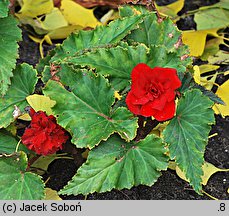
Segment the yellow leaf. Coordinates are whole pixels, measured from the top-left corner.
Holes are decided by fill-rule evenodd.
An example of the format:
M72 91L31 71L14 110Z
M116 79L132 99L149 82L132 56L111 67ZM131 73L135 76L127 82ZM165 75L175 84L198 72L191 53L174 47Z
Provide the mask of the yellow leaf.
M201 74L215 70L218 70L216 69L220 68L220 66L208 64L204 64L199 66L200 70L200 74Z
M29 114L26 113L21 116L17 118L25 121L31 121L31 116L30 118Z
M68 22L65 19L63 15L59 9L57 8L53 8L51 12L45 15L45 19L46 20L42 21L42 18L39 18L41 23L41 27L46 30L50 31L55 29L63 27L68 26Z
M179 177L184 180L188 182L189 182L186 178L184 172L182 171L181 170L177 165L176 168L176 172Z
M201 56L201 60L206 61L207 61L210 56L214 56L219 50L219 48L220 44L224 44L224 39L222 37L219 37L211 39L206 42L203 54Z
M204 86L207 90L211 90L215 82L217 75L217 73L216 73L212 75L211 79L208 79L209 76L203 77L205 76L201 76L201 74L215 70L219 68L219 66L213 65L202 65L200 66L196 65L193 67L194 71L194 79L197 84Z
M224 117L229 115L229 92L228 94L229 90L229 80L227 80L227 81L223 83L223 84L219 86L216 92L216 93L225 103L225 105L217 104L216 103L213 107L213 109L216 114L220 114Z
M219 172L228 172L229 170L229 169L220 169L216 167L212 164L207 162L205 162L203 166L204 175L202 177L202 184L205 185L206 185L209 179L214 173Z
M29 104L35 111L39 111L41 110L46 112L48 116L52 114L51 106L52 108L56 103L56 102L52 100L48 97L43 95L33 94L35 95L31 95L27 97L26 98L26 99ZM25 114L21 116L18 118L26 121L30 121L31 119L29 115L27 114Z
M151 135L152 134L158 135L157 136L162 138L163 137L163 133L162 133L164 129L165 129L169 122L170 121L166 121L164 122L159 124L151 131Z
M111 19L112 21L115 17L118 18L119 17L119 13L114 11L112 8L111 10L110 10L104 15L103 16L100 20L100 22L103 24L107 24Z
M117 92L119 91L115 91L114 93L114 97L118 99L119 100L121 100L122 96Z
M208 62L211 64L228 64L229 62L229 52L221 50L220 50L213 56L209 56L208 58Z
M43 39L35 37L31 35L29 35L29 38L32 40L36 43L42 43Z
M210 91L215 83L217 77L217 73L216 73L212 76L213 77L209 79L206 77L202 77L201 79L203 83L206 83L202 86L206 87L204 88Z
M63 39L69 36L72 32L83 29L82 26L72 25L68 25L70 26L62 27L51 31L46 35L50 37L49 38L54 40L59 39Z
M220 169L216 167L213 164L206 162L205 161L202 167L202 168L204 175L202 177L202 184L205 185L206 185L209 179L214 173L219 172L229 172L229 169ZM184 180L188 182L189 182L185 176L184 172L182 171L181 170L177 165L176 168L176 172L179 177Z
M177 167L176 162L173 161L169 161L168 168L172 170L176 170L176 165Z
M229 71L225 71L224 73L225 77L227 75L229 75Z
M183 8L184 4L184 0L177 0L177 1L168 5L163 6L159 6L155 3L156 8L160 14L172 17L176 17L177 13Z
M45 194L45 200L62 200L59 196L57 192L58 191L53 190L50 188L45 188L45 192L46 196Z
M200 75L200 69L198 65L196 65L193 67L194 73L194 81L198 84L200 84L201 83L200 78L201 80Z
M53 0L23 0L23 4L21 5L21 9L18 13L22 15L22 16L35 17L40 16L38 15L46 14L52 11L53 7L54 7L53 2Z
M40 110L44 111L49 115L53 114L51 109L56 103L56 102L52 100L48 97L43 95L42 95L35 94L31 95L27 97L26 98L26 99L29 104L35 111L39 111Z
M206 29L208 30L190 31L183 31L182 34L182 39L183 43L189 46L190 50L190 55L198 57L202 55L204 51L206 40L207 35L215 36L215 37L219 36L217 34L218 29Z
M61 10L65 18L68 22L69 24L74 25L79 25L83 27L84 28L89 27L94 28L98 25L102 25L101 24L96 18L93 13L93 10L95 9L87 9L78 4L71 0L62 0L61 3Z

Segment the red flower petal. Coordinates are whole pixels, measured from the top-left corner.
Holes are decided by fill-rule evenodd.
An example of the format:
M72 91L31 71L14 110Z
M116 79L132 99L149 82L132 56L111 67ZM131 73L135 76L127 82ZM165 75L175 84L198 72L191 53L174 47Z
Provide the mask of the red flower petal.
M30 125L25 131L22 137L22 141L24 145L26 145L29 149L34 151L38 154L44 155L51 154L55 153L57 150L62 149L62 145L67 141L68 137L65 133L65 130L57 124L56 125L56 120L54 116L50 115L51 116L47 116L45 112L40 111L38 112L32 112L31 118L32 118Z
M154 117L156 120L161 121L165 121L170 119L174 117L175 111L175 101L172 101L167 103L162 111L159 111L155 112Z
M181 86L181 82L178 77L176 69L170 68L166 68L156 67L152 69L157 76L157 80L159 83L163 83L164 86L174 90L180 87ZM168 85L169 83L169 86L165 86Z
M145 96L146 90L145 90L150 83L148 77L145 75L151 72L151 68L146 65L147 64L141 63L140 62L132 71L131 77L132 79L132 84L131 88L134 95L140 98Z
M127 106L131 112L138 115L142 115L146 117L152 116L159 121L164 121L169 119L173 117L175 112L175 90L181 86L181 82L177 76L176 69L170 68L166 68L156 67L152 69L144 63L139 63L132 71L131 77L132 79L131 91L127 94L126 101Z
M136 97L131 93L133 92L129 92L127 95L126 100L127 105L130 111L135 114L137 115L140 114L141 105L140 107L140 105L136 105Z

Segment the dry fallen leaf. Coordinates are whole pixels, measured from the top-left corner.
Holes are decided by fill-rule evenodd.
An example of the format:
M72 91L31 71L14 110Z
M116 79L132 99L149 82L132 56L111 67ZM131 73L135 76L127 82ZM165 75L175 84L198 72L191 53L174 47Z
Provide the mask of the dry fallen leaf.
M48 31L54 30L59 28L68 26L68 22L65 19L59 8L55 8L57 7L53 8L51 12L45 15L45 19L46 20L42 21L42 17L40 18L41 28Z
M114 93L114 97L119 100L121 100L122 96L117 92L119 91L115 91Z
M213 111L214 110L216 114L221 114L223 118L224 117L229 115L229 92L228 94L229 90L229 80L227 80L227 81L223 83L223 84L219 86L216 92L216 93L225 103L225 105L217 104L216 103L213 107Z
M213 174L217 172L229 172L229 169L221 169L216 167L212 164L207 162L204 162L204 165L202 167L204 174L202 177L202 184L205 185L206 185L208 181ZM188 182L188 181L185 176L185 175L177 165L176 168L176 172L179 177L184 180Z
M220 44L224 44L225 43L223 38L221 37L217 37L219 38L214 38L209 40L206 42L203 54L201 56L201 60L206 61L207 61L210 56L214 56L220 49Z
M201 66L196 65L193 67L194 71L194 79L197 84L204 86L207 90L211 90L216 80L218 73L212 74L212 76L200 76L203 74L207 72L213 71L218 69L220 67L216 65L203 64L205 65L199 65ZM212 77L209 79L207 78Z
M45 200L62 200L59 196L57 192L57 191L54 190L50 188L45 188L45 192L46 196L45 194Z
M229 62L229 52L221 50L220 50L213 56L209 56L208 58L208 62L211 64L228 64Z
M184 0L179 0L175 1L175 2L168 5L163 6L159 6L155 3L156 8L160 14L167 16L174 17L176 17L178 12L183 8L184 4Z
M190 50L190 55L193 56L198 57L202 55L204 51L206 40L207 35L210 35L216 37L218 36L217 31L220 29L206 29L208 30L192 31L183 31L182 34L182 39L183 43L189 46Z
M61 7L60 7L63 14L63 15L69 24L74 25L79 25L83 27L84 28L89 27L94 28L99 25L101 25L101 24L96 18L93 13L94 9L87 9L78 4L71 0L62 0L61 3Z
M51 12L54 6L52 0L23 0L23 3L19 6L21 6L21 10L18 13L22 15L22 16L35 17ZM19 3L21 2L20 0Z
M52 107L56 104L56 102L52 100L48 97L43 95L34 94L27 97L26 98L26 99L29 104L35 111L39 111L40 110L44 111L49 115L53 114L51 108ZM29 115L27 114L25 114L21 116L18 118L26 121L30 121L31 119Z

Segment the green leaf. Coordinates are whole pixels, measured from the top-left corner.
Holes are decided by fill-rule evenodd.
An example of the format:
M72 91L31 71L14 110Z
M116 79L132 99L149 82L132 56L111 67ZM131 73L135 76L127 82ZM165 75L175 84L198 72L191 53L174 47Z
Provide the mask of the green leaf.
M139 28L136 29L131 32L127 37L129 40L141 43L143 43L148 47L154 45L158 46L162 45L166 45L166 47L169 51L175 49L175 45L178 41L180 36L181 36L181 32L178 29L174 24L171 19L167 18L161 22L158 22L158 18L154 12L150 12L143 7L139 7L135 8L134 6L133 10L136 10L145 15L144 19L143 17L143 22L139 24ZM125 9L127 11L124 13L130 13L129 10ZM123 13L122 9L121 12Z
M1 129L0 132L0 154L2 153L9 154L13 154L11 153L15 152L17 144L18 144L18 140L17 140L5 130ZM18 150L27 151L27 148L23 145L19 145L19 146Z
M8 9L9 1L10 0L1 0L0 3L0 18L3 18L8 16L8 12L9 8Z
M2 155L0 158L0 196L2 200L38 200L43 199L45 195L44 192L44 184L40 176L26 171L27 165L27 157L24 152L20 152L11 156L6 156Z
M229 25L229 11L219 8L213 8L206 10L202 10L196 13L194 17L194 19L197 24L197 30L211 29L218 28L216 29L225 28Z
M195 89L186 92L183 97L179 100L177 108L176 115L170 122L166 128L163 133L165 141L169 144L169 148L170 154L171 159L175 159L178 166L184 172L186 177L190 182L194 189L199 193L201 192L201 176L203 175L202 166L204 162L204 157L203 159L206 144L208 139L208 135L212 126L209 126L215 122L214 113L211 107L214 103L202 94L200 90Z
M217 7L227 9L229 10L229 1L227 0L220 0L219 2L213 5L207 7Z
M84 194L84 195L95 192L100 192L98 193L109 191L115 188L119 190L126 188L130 189L132 186L136 186L142 184L150 186L154 184L161 174L160 170L166 170L168 166L168 159L165 153L165 149L161 139L153 135L148 135L145 139L139 142L135 142L127 143L125 142L117 136L113 136L105 142L101 143L101 145L89 152L89 155L87 160L81 167L71 181L60 192L60 194L75 195L80 194Z
M95 47L118 43L123 38L130 33L131 30L135 29L140 22L142 22L142 15L138 15L140 16L135 16L116 20L111 22L108 26L98 26L95 30L87 31L80 31L71 35L64 41L63 45L56 49L56 54L52 59L52 61L59 61L65 57L70 56L76 53L77 52L82 51L86 49L90 49Z
M190 72L186 72L184 75L184 76L182 80L182 85L179 89L179 92L183 93L184 92L188 90L193 87L194 84L195 86L194 78L193 80L193 76Z
M45 67L49 67L49 75L50 73L50 63L49 63L51 59L55 54L55 52L56 54L55 49L53 49L49 51L47 55L43 58L40 59L38 64L36 65L36 69L39 75L42 75L43 70L45 70Z
M181 61L179 56L176 55L176 53L169 52L164 46L156 46L150 48L152 49L147 48L144 44L141 44L137 46L127 46L123 47L119 46L112 48L102 48L98 49L93 52L89 52L84 55L79 56L75 56L71 58L65 59L68 63L72 64L76 64L85 66L87 65L92 68L96 68L96 72L103 75L108 76L110 80L113 87L117 90L119 90L129 85L131 77L130 76L132 69L139 63L144 63L148 64L152 68L157 66L160 67L168 67L177 69L179 77L182 78L184 71L185 73L186 67L182 65L185 63Z
M125 5L124 6L120 6L119 9L119 13L120 17L124 18L125 17L129 17L134 15L134 9L136 6L133 8L133 6Z
M0 95L4 95L6 92L10 83L10 79L13 75L12 70L15 67L16 63L16 59L18 56L18 46L17 42L22 39L21 38L21 31L17 26L17 21L11 16L4 18L0 18L0 42L1 40L0 47L1 52L0 59Z
M76 70L66 65L61 65L61 69L58 74L62 83L70 88L71 92L68 91L56 82L50 80L47 84L44 90L45 95L56 101L56 105L52 109L54 114L58 116L57 122L66 129L73 135L72 142L76 144L77 147L87 147L91 148L100 143L101 140L105 140L112 134L116 132L120 134L120 136L128 141L132 140L136 136L137 122L137 118L134 118L132 114L126 108L121 107L114 111L111 108L114 102L114 92L108 84L107 80L100 75L96 77L92 72Z
M11 85L5 96L0 98L0 128L5 127L7 127L10 123L14 121L13 113L14 109L14 105L16 105L22 112L27 105L28 107L28 103L26 101L26 97L32 94L33 94L37 81L36 72L32 67L26 64L22 64L18 66L17 66L13 73L14 75L11 82Z

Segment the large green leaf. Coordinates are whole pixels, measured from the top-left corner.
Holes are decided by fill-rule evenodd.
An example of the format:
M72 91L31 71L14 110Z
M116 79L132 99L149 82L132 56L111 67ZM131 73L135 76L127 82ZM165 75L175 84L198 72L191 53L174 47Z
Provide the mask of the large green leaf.
M2 153L9 154L13 154L11 153L15 152L17 144L18 144L18 140L10 134L6 130L2 129L0 131L0 154ZM18 150L22 150L25 151L28 149L23 145L19 145L19 146Z
M19 152L21 153L16 153L11 156L6 156L2 155L0 158L0 196L2 200L38 200L43 199L45 195L44 192L44 184L40 177L37 175L26 171L27 165L28 165L27 158L26 154L23 152Z
M4 17L8 16L8 12L9 8L8 10L9 0L1 0L0 3L0 18L4 18Z
M138 7L134 10L138 10L141 13L145 14L145 17L143 18L143 22L139 24L139 28L136 29L131 32L132 33L127 36L127 39L132 40L136 42L143 43L149 47L153 45L159 46L160 45L166 45L166 47L169 51L174 50L175 50L175 45L178 41L181 36L181 32L178 29L174 24L171 19L167 18L164 20L160 22L158 22L158 18L156 14L154 12L150 12L145 9L146 8L140 7Z
M208 135L210 131L211 127L210 125L214 123L214 113L211 107L213 103L210 99L202 94L200 90L195 89L188 91L184 94L184 97L179 100L177 108L176 115L170 122L164 131L164 137L165 141L169 144L170 155L171 159L175 159L180 169L184 172L186 177L190 182L190 183L199 194L201 191L201 176L203 175L202 166L204 162L204 157L203 159L206 144L208 139Z
M129 85L131 77L130 76L132 69L139 63L145 63L152 67L166 67L173 68L177 69L178 73L181 78L183 73L187 69L183 66L183 62L179 59L181 58L175 54L177 53L170 52L163 46L153 46L149 48L142 44L136 46L126 46L122 43L123 47L119 46L112 48L101 48L93 52L89 52L84 55L78 56L69 57L66 61L71 64L86 65L90 66L92 68L96 68L96 72L109 77L112 85L117 91Z
M80 31L69 36L60 47L56 49L56 54L52 59L52 61L59 61L62 59L67 56L71 56L77 52L82 51L86 49L90 49L95 47L102 46L110 44L114 44L118 42L131 32L130 31L136 28L141 21L142 23L142 15L137 15L139 16L136 16L120 19L113 21L107 26L98 26L95 30L87 31Z
M26 97L30 95L34 92L35 86L37 82L36 71L30 66L26 64L22 64L18 66L17 66L13 73L14 75L11 82L11 85L5 96L0 98L0 128L5 127L7 127L10 123L14 121L13 112L15 108L14 105L15 105L22 111L24 111L24 108L29 105L26 101Z
M109 191L115 188L120 190L124 188L130 188L142 184L150 186L153 185L161 174L160 170L166 170L168 165L168 159L165 153L165 149L161 139L153 135L148 135L145 139L139 142L135 142L127 143L125 142L117 136L113 136L101 144L90 152L87 160L78 171L76 175L73 178L71 182L60 191L60 194L75 194L73 195L82 194L87 194L95 192L102 192Z
M44 90L44 94L48 96L57 103L52 109L53 109L54 114L58 116L58 123L73 135L72 142L76 144L79 147L87 147L91 148L100 143L101 140L105 140L113 133L118 132L120 136L128 141L133 139L136 135L137 123L137 118L134 118L132 114L126 108L121 107L114 111L111 108L114 102L114 91L108 84L107 80L101 76L96 76L91 72L76 70L66 65L62 65L59 73L58 74L62 83L70 88L71 92L68 91L56 82L51 80L47 84Z
M15 67L16 63L16 59L18 56L18 46L17 42L21 39L21 32L19 28L17 27L17 23L16 19L11 16L4 18L0 18L0 48L1 52L0 59L0 95L4 95L6 92L10 83L10 79L13 75L12 70Z

